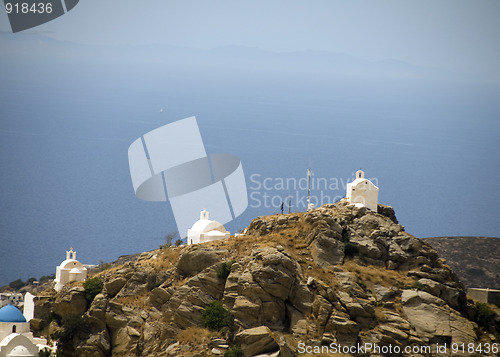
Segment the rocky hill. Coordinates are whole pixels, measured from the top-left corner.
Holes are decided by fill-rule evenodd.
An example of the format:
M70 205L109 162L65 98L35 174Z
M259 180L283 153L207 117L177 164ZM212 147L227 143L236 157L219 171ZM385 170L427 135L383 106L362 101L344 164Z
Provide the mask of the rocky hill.
M48 291L37 300L33 327L37 332L57 339L66 356L250 356L261 354L275 356L316 355L334 355L335 349L345 352L344 356L438 356L436 348L447 342L449 355L451 343L492 343L500 330L500 317L487 307L488 318L466 299L463 285L430 245L406 232L398 223L391 207L379 205L379 213L338 203L321 207L310 212L255 218L248 228L247 234L222 241L183 247L167 247L140 255L137 260L114 266L95 275L93 282L104 282L102 291L93 298L91 289L74 282L58 293ZM365 344L371 344L381 350L369 350ZM466 355L493 355L484 352ZM360 344L366 349L352 350Z
M447 262L467 288L481 288L500 289L500 238L484 237L433 237L431 238L423 238L437 251L441 257L445 258Z

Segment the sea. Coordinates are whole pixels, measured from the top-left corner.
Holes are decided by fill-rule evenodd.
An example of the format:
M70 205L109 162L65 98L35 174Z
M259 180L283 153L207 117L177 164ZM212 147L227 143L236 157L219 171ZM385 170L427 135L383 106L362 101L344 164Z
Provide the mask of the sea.
M225 225L232 234L242 230L256 217L278 213L283 200L285 212L305 211L307 169L312 171L311 201L317 205L334 202L345 196L345 186L360 168L379 186L379 202L394 207L398 219L408 232L418 237L445 236L500 236L500 87L491 83L346 76L324 76L313 71L300 73L280 71L225 70L208 68L162 68L157 64L152 71L139 64L130 66L79 62L67 63L62 58L52 65L46 58L42 69L36 62L16 63L4 60L0 75L0 272L0 286L15 280L53 274L71 246L77 253L77 258L86 265L113 261L120 256L156 249L166 242L165 237L177 229L169 202L143 202L134 195L129 169L127 151L132 142L149 131L187 117L196 116L207 153L226 153L240 157L246 179L250 205L243 214Z

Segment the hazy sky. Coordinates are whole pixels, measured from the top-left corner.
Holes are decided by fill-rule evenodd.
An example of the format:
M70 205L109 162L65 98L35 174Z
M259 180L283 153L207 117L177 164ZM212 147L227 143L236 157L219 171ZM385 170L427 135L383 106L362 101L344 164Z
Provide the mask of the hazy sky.
M43 33L58 39L91 44L167 44L203 48L210 48L228 45L244 45L273 51L322 50L347 53L367 60L396 59L419 65L441 67L476 74L482 77L500 78L500 0L420 0L416 1L388 0L351 0L347 1L323 0L180 0L176 1L156 0L81 0L77 6L67 14L53 21L28 31ZM0 30L10 31L6 14L0 14Z

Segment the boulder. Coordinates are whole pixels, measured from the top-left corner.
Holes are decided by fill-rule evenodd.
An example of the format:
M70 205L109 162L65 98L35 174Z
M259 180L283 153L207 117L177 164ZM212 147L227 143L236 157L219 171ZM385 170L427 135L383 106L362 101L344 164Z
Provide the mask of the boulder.
M329 237L323 234L318 234L312 242L310 248L311 246L311 253L315 262L317 266L322 267L327 267L333 265L342 264L344 259L344 243L334 238Z
M315 318L316 326L315 325L316 330L319 334L323 334L324 331L333 309L333 307L330 302L320 295L316 295L312 307L312 313Z
M170 299L171 295L169 291L165 289L160 287L155 287L150 293L149 300L152 305L159 306L163 305L166 302Z
M349 346L352 346L356 344L360 327L357 323L351 320L350 319L348 314L338 311L334 311L331 315L326 325L325 330L326 333L332 333L335 337L338 344Z
M280 357L295 357L296 355L293 349L291 348L289 343L285 337L286 336L280 336L279 342L280 350Z
M104 292L108 294L110 297L114 297L123 287L126 283L127 279L123 277L119 277L117 278L112 280L104 284Z
M200 244L194 244L196 245L191 245L183 249L180 254L178 263L177 265L177 269L181 275L186 276L191 276L218 262L221 251L217 251L207 246Z
M401 299L403 306L403 310L413 328L417 331L418 337L425 341L432 342L438 342L447 341L453 343L473 343L476 339L476 334L474 330L474 324L460 315L448 306L445 301L426 292L414 290L403 290Z
M264 326L261 326L253 328L244 330L240 332L236 335L236 340L241 346L242 351L245 357L249 357L261 354L270 352L279 351L280 347L271 331L268 327Z
M53 312L60 316L72 314L82 315L87 309L87 301L85 297L85 291L83 287L73 287L68 290L63 290L57 297L55 301L52 306Z
M398 224L399 223L396 217L393 207L381 204L378 204L377 210L377 214L378 213L388 218L393 222L396 224Z
M290 331L295 334L298 335L303 335L307 334L307 321L304 315L299 311L294 308L290 305L286 305L288 315L290 320Z
M289 300L292 305L298 310L304 314L307 314L311 312L314 296L306 285L302 283L296 283L291 292Z
M105 294L101 293L97 295L96 295L87 313L88 316L93 318L95 319L102 324L101 328L105 328L106 311L108 304L108 300Z
M424 290L433 295L442 299L451 307L459 311L465 301L465 293L457 289L435 281L430 279L422 278L417 281L424 286Z
M373 288L374 297L375 297L377 301L387 301L392 298L395 294L396 293L392 290L388 288L378 284L375 284Z
M137 271L130 277L122 288L121 288L116 296L118 297L135 296L143 294L147 289L147 281L148 273L141 271Z

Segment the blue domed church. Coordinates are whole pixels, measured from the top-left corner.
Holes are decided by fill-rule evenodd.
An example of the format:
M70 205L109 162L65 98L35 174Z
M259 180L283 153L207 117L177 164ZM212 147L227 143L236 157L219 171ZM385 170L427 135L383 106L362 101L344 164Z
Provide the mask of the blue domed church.
M27 322L23 314L14 306L9 304L0 309L0 357L7 357L22 356L27 357L34 356L38 356L40 348L46 347L47 340L39 338L34 338L30 330L29 322Z

